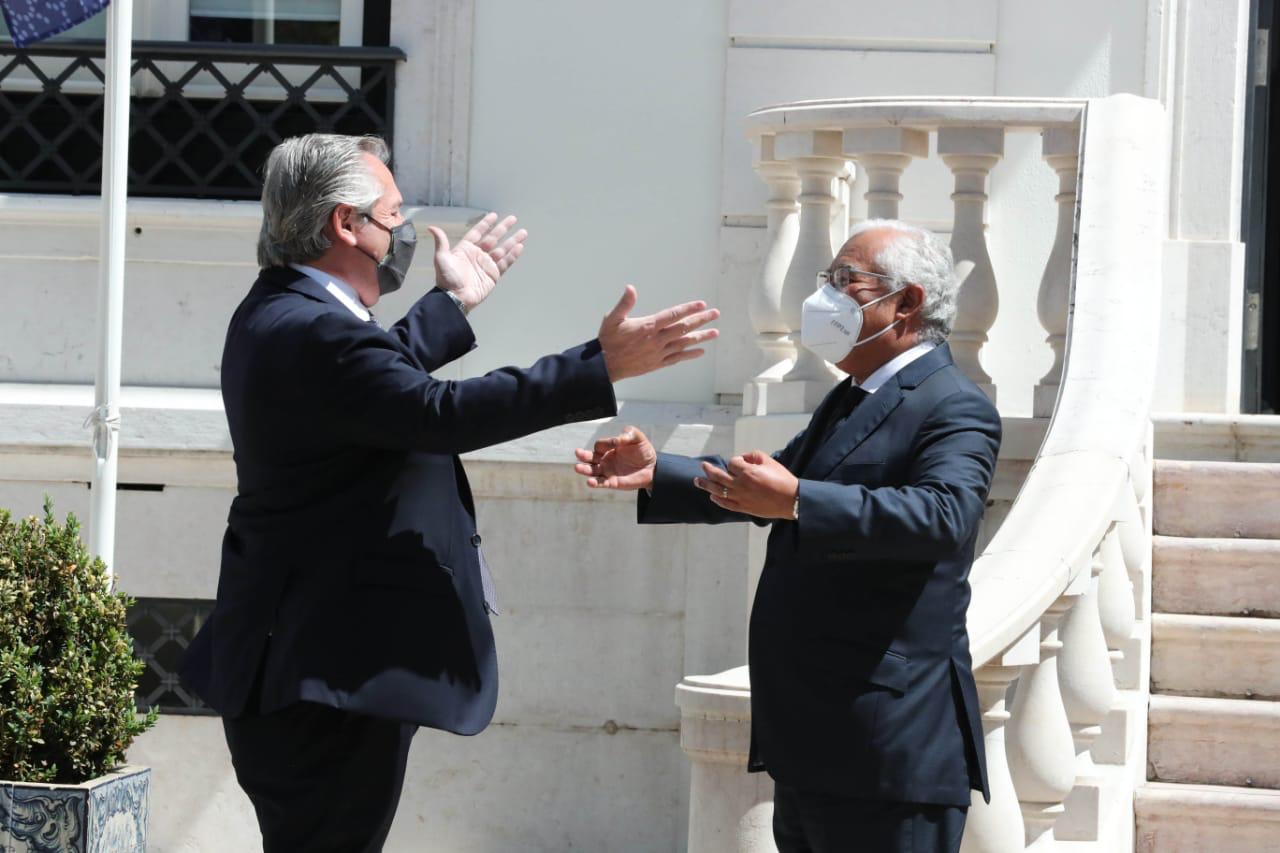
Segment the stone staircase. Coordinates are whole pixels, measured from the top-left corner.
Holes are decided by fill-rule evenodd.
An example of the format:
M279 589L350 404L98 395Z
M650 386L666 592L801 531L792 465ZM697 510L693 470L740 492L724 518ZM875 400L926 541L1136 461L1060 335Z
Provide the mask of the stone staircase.
M1136 797L1136 849L1142 853L1253 853L1280 851L1280 463L1167 461L1156 464L1153 543L1151 695L1148 738L1148 780Z

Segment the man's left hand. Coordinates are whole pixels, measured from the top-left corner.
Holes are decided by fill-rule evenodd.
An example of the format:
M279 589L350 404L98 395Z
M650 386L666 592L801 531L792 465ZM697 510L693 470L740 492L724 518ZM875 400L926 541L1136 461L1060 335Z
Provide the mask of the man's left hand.
M725 509L767 519L793 519L799 481L788 469L768 454L761 451L753 451L733 458L729 461L727 471L706 462L702 465L706 477L694 479L695 486L709 493L712 502Z
M435 255L436 287L454 293L468 312L487 298L501 276L521 255L528 231L521 229L503 240L517 220L515 216L508 216L499 223L497 214L491 212L474 225L452 249L442 229L429 225L428 230L435 242Z

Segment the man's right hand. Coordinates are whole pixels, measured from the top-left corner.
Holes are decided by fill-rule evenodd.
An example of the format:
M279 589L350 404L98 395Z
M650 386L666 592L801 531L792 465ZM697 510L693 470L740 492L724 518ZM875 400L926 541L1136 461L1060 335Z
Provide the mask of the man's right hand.
M719 333L716 329L696 330L720 317L718 309L706 309L706 302L696 301L666 309L653 315L631 318L627 316L635 306L637 297L635 288L628 284L620 301L603 320L598 336L610 380L615 383L623 379L643 375L664 367L702 356L705 351L695 345L715 339Z
M651 487L657 455L651 441L638 429L629 426L621 435L596 441L593 452L578 448L575 453L579 461L574 470L584 476L589 487L622 490L633 490Z

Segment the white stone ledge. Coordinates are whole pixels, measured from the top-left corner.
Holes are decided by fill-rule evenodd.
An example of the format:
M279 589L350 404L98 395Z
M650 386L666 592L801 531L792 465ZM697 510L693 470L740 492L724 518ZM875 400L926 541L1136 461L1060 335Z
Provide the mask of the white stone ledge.
M256 232L261 225L262 211L259 201L229 200L130 198L127 207L128 227L143 226L166 229L189 229L194 227ZM97 226L101 212L101 199L96 196L74 196L51 194L0 194L0 223L26 225L48 224L61 226ZM487 211L464 207L410 205L405 207L405 216L414 221L456 228L468 224L483 216Z
M258 201L137 198L127 201L127 259L129 265L158 263L256 269L253 250L263 215ZM0 222L12 238L3 257L7 261L96 262L99 252L97 234L102 202L95 196L0 194ZM427 224L438 225L454 240L487 211L467 207L407 206L404 214L423 231ZM153 230L162 236L149 239Z
M725 406L622 401L618 417L570 424L465 455L476 482L476 494L546 498L548 494L565 499L590 499L572 469L573 451L633 424L647 433L661 451L689 455L731 452L736 410ZM121 389L121 481L234 488L235 482L231 442L219 392L215 389L125 387ZM91 386L0 383L0 479L82 481L90 478L89 433L83 424L93 405L94 392Z

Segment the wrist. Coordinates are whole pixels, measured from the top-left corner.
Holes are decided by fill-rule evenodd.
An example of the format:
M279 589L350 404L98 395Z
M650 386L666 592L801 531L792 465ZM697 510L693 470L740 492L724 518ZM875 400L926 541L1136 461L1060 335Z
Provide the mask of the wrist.
M610 383L616 383L627 378L617 364L615 358L608 349L605 349L602 344L601 351L601 355L604 361L606 372Z
M441 287L440 290L445 293L458 309L466 316L474 306L469 304L456 293Z

